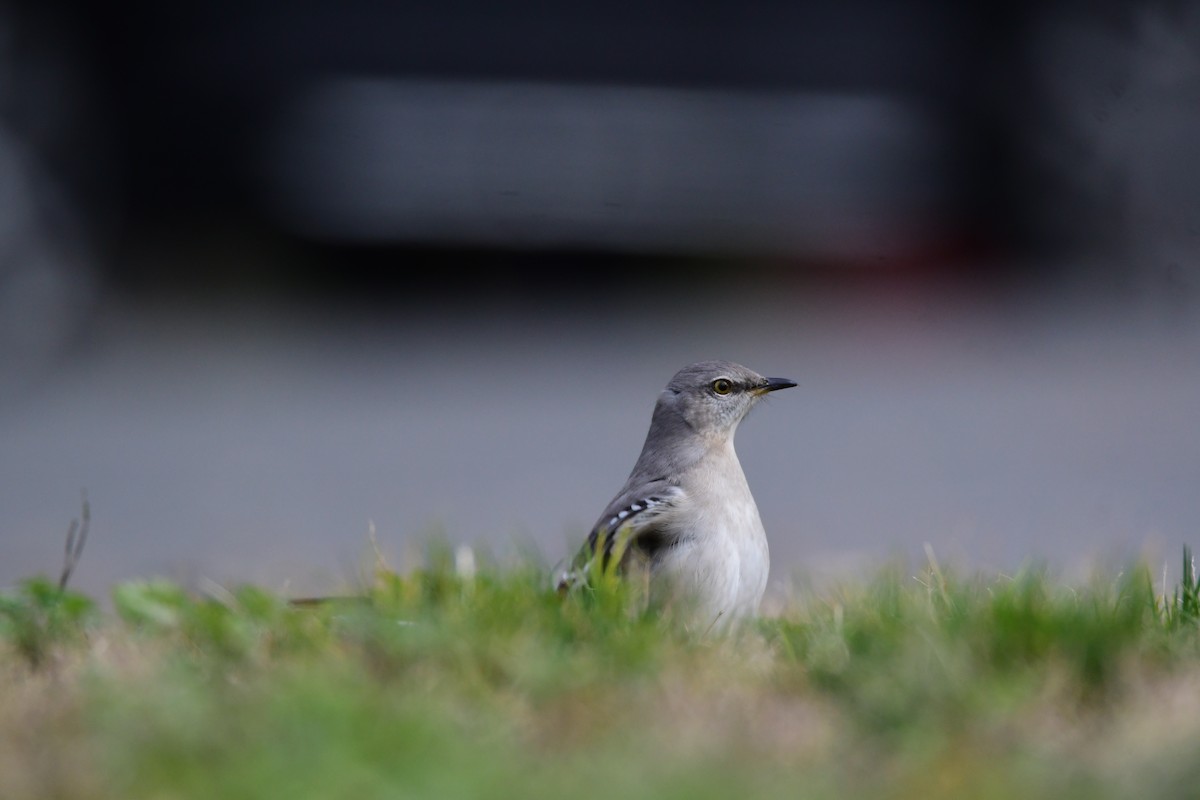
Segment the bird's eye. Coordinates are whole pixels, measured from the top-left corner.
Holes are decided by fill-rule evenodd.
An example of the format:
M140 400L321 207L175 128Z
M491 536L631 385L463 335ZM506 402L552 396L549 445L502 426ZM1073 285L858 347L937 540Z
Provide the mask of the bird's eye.
M727 395L733 390L733 385L731 381L725 378L717 378L711 385L712 391L718 395Z

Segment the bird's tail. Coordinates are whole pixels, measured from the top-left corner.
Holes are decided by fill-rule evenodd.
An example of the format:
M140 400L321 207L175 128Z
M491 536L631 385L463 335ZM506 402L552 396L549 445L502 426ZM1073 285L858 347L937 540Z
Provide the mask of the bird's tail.
M603 526L593 531L569 568L558 573L555 579L556 591L562 596L574 590L591 586L596 579L604 580L615 579L624 571L633 538L634 527L626 523L611 531Z

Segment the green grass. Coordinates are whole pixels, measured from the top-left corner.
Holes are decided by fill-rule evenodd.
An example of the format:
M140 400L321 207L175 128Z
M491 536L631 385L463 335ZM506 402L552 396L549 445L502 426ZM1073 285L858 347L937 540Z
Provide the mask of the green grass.
M403 576L383 571L365 598L300 609L253 586L202 599L162 581L116 586L108 616L81 596L36 579L0 596L0 798L369 798L400 797L629 798L828 797L885 798L1182 798L1200 795L1200 592L1186 552L1182 582L1167 595L1157 594L1148 571L1140 567L1075 587L1035 568L1014 576L955 576L932 565L915 575L894 567L837 589L798 595L780 613L728 638L701 637L637 612L630 590L615 582L561 599L550 590L549 571L537 563L485 567L469 578L456 575L451 558L434 553L426 568Z

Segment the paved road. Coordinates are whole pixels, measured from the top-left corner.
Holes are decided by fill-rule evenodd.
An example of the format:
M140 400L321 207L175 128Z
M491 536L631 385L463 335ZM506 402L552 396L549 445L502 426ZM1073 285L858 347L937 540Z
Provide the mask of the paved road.
M698 296L663 308L644 295L622 304L618 315L579 307L550 310L509 296L478 307L395 310L116 301L100 316L86 346L54 371L0 405L0 588L33 571L57 571L64 532L86 487L93 509L92 535L75 584L102 596L114 581L161 574L185 580L258 581L295 593L330 591L354 582L369 558L368 523L373 520L383 552L401 566L435 533L506 554L532 546L549 562L568 554L625 477L638 452L656 393L679 365L702 358L725 357L801 383L756 411L738 433L738 447L771 539L774 581L796 574L846 574L897 556L917 560L928 541L943 560L1006 572L1035 559L1070 571L1143 553L1175 571L1180 544L1200 545L1200 324L1177 315L1056 299L993 301L936 293L863 299L793 290L718 302Z

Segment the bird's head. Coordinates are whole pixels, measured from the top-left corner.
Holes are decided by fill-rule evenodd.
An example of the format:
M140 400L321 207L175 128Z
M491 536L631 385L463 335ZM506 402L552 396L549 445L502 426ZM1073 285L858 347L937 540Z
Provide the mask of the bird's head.
M789 379L765 377L741 365L727 361L714 360L695 363L683 368L673 377L660 397L659 404L664 410L676 413L696 432L707 437L724 439L733 434L738 424L758 401L770 392L796 386L796 382Z

